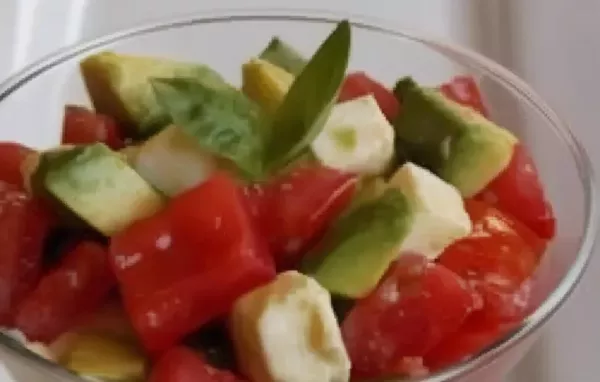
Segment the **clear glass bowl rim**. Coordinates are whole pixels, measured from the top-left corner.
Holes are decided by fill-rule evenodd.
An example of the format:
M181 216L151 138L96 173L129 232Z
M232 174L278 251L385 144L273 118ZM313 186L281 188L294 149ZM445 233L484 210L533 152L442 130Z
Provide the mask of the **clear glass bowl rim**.
M410 379L414 382L443 382L453 380L489 364L505 352L522 341L549 320L567 299L580 281L590 260L599 228L598 197L593 167L586 151L568 127L537 93L521 79L506 68L474 51L434 37L428 37L420 33L409 32L405 29L396 27L391 20L363 16L344 12L297 8L231 8L188 14L177 17L152 21L58 50L46 56L13 75L0 84L0 103L21 87L47 71L69 60L106 45L138 36L174 29L203 24L243 21L284 21L325 24L334 24L343 19L348 19L353 27L419 43L444 55L453 54L452 60L469 67L474 68L492 78L523 99L547 120L548 126L567 146L576 164L579 179L582 184L586 209L584 232L575 261L556 288L534 312L516 329L508 336L469 360L423 378ZM43 373L50 373L55 377L77 382L86 380L28 351L7 335L0 333L0 347L23 359L28 365ZM395 377L389 376L385 381L392 381Z

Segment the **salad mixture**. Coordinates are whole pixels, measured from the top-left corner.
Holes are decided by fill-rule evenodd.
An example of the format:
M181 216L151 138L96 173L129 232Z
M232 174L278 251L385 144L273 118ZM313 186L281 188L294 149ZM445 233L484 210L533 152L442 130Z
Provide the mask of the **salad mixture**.
M491 121L474 78L460 75L437 87L423 86L410 77L400 78L391 90L363 72L348 70L351 41L351 25L342 20L309 60L276 36L263 51L242 66L242 86L237 89L213 69L201 64L107 52L95 53L81 62L81 72L94 108L66 105L61 146L39 151L11 142L0 143L0 323L7 333L37 353L82 376L113 381L190 382L321 382L424 375L476 355L516 327L530 311L531 279L547 244L555 234L555 221L530 155L515 135Z

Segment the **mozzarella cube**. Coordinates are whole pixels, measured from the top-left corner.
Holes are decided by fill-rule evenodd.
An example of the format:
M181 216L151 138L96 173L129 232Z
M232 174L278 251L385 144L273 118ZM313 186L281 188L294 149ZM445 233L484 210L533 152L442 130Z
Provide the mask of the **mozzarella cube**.
M179 127L169 126L148 140L129 156L130 161L137 172L149 183L164 194L171 197L175 196L203 182L210 174L215 166L213 158L196 143L193 138L186 135Z
M414 213L414 219L410 231L402 243L400 251L417 252L433 260L439 256L445 248L457 240L470 234L472 227L470 219L465 209L463 200L458 190L435 175L428 170L409 162L403 165L393 176L389 182L390 186L398 188L405 194Z
M323 129L311 144L312 150L318 160L326 166L344 171L365 174L380 174L387 168L393 158L394 150L394 130L380 109L373 95L367 95L335 105Z
M281 274L271 283L252 291L238 299L234 305L231 317L232 339L235 346L241 370L254 381L269 382L349 382L350 363L332 307L329 293L313 279L294 271L289 271Z

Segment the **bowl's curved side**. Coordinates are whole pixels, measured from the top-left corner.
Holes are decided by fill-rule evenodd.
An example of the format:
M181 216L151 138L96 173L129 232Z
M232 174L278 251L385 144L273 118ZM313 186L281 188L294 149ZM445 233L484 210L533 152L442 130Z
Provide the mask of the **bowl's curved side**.
M585 226L576 259L555 290L524 323L509 336L472 359L421 380L435 382L447 381L467 374L490 363L508 349L520 343L549 319L569 296L582 276L589 261L598 231L598 197L591 163L585 151L566 125L556 114L525 82L505 68L475 52L439 40L400 30L389 21L350 14L334 13L302 9L228 9L149 23L60 50L27 67L0 84L0 103L20 88L44 73L72 59L119 41L167 30L202 24L223 23L252 20L292 21L319 24L334 24L342 18L350 19L353 27L412 41L427 46L454 61L488 76L526 103L547 122L549 127L564 143L573 159L578 173L577 177L581 184L585 206ZM3 352L9 352L18 357L23 357L22 350L15 346L7 336L0 334L0 346ZM36 362L31 362L31 366L37 366L43 374L57 374L57 367L49 368L47 362L36 358ZM59 371L55 378L64 380L66 375Z

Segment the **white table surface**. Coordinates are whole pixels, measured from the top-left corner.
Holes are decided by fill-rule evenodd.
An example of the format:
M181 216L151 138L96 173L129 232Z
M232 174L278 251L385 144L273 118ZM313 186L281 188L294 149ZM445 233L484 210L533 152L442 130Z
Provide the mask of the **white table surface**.
M594 75L600 66L600 41L597 37L600 26L593 26L600 12L600 0L577 0L577 8L568 0L430 0L426 1L406 0L303 0L300 5L306 8L339 10L396 20L402 26L445 36L480 50L511 67L528 80L573 126L576 132L587 145L594 161L600 163L600 155L594 144L600 141L600 117L597 91L600 87L600 76ZM208 1L190 0L52 0L0 0L0 79L56 48L127 26L140 21L209 8ZM598 380L597 374L600 370L600 331L597 324L600 320L597 292L600 273L600 260L594 260L582 284L565 307L553 320L546 334L509 380L517 382L592 382ZM251 6L298 6L298 2L275 0L253 0ZM220 0L219 7L243 6L245 2L241 0ZM0 382L14 382L3 370L0 365ZM481 22L483 16L492 21Z

